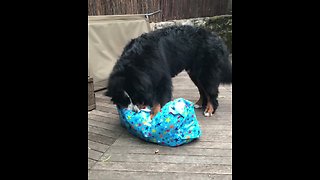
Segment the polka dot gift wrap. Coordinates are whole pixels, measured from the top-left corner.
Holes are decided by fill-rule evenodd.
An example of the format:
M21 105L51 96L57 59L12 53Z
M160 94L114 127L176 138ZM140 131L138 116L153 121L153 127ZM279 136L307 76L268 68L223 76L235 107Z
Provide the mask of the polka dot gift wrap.
M136 112L128 108L118 109L120 117L121 123L129 132L135 136L140 138L146 141L156 143L161 145L170 146L177 146L188 143L195 139L199 138L201 135L201 130L198 122L196 116L194 109L194 104L191 102L182 98L178 98L165 104L152 120L150 117L150 108L142 109L140 111Z

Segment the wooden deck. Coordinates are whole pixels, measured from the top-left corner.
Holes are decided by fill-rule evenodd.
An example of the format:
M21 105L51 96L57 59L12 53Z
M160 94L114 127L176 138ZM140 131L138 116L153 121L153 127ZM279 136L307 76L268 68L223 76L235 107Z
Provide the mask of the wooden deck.
M225 85L219 87L219 107L216 113L211 117L207 118L202 115L202 110L195 110L203 133L200 139L185 145L178 147L167 147L145 142L130 135L125 129L121 127L115 106L111 103L109 98L102 95L103 91L96 92L96 109L88 113L88 179L95 179L158 179L204 179L227 180L232 179L232 110L231 106L232 102L232 85ZM196 87L189 78L186 72L183 72L173 79L174 90L173 94L174 98L182 97L196 103L199 97L199 93ZM159 153L155 154L158 149Z

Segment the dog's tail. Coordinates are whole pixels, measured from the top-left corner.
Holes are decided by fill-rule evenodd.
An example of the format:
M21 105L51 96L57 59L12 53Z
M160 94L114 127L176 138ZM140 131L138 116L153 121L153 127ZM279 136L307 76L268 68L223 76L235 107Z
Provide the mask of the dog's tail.
M231 84L232 82L232 61L230 57L230 59L228 58L227 57L223 63L222 67L221 82L225 84Z

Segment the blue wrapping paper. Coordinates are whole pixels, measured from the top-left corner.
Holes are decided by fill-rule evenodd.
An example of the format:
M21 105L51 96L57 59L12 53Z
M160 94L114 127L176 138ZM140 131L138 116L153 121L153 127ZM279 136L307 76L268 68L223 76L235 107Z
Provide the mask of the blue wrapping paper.
M194 104L191 102L182 98L178 98L165 104L152 120L150 117L150 108L141 109L140 111L136 112L128 108L118 108L121 123L129 132L135 136L140 138L146 141L156 143L161 145L170 146L177 146L188 143L201 136L201 130L198 122L196 116L194 109Z

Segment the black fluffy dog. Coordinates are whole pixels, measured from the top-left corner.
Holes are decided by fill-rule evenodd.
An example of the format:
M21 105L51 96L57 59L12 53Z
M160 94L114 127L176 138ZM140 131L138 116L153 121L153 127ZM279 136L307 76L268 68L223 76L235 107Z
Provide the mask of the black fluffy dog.
M220 83L232 83L232 66L228 58L229 54L223 40L214 33L209 32L201 28L189 26L172 26L143 34L139 37L131 40L124 49L122 54L113 69L108 82L106 95L110 97L113 102L119 106L127 106L130 102L129 96L135 105L147 105L152 106L153 116L160 111L160 107L172 99L172 78L185 69L194 83L199 88L200 98L195 105L196 108L205 107L204 116L211 116L218 107L218 88Z

